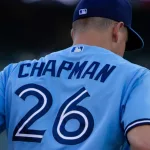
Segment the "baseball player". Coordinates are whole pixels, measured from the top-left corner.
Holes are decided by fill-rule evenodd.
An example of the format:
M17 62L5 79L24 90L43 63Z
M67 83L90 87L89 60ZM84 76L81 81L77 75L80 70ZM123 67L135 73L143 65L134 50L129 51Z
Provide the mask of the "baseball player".
M75 10L73 18L73 25L71 33L73 41L73 46L57 52L48 55L37 60L30 60L8 65L0 74L0 127L1 131L7 129L8 143L9 150L119 150L126 139L133 150L150 150L150 108L150 74L147 69L131 63L122 58L125 49L129 51L142 48L144 44L141 38L131 27L132 13L132 9L128 0L81 0Z

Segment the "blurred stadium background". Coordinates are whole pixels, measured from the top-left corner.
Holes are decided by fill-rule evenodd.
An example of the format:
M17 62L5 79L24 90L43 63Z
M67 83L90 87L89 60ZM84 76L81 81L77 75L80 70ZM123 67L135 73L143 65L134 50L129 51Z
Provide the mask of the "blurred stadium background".
M70 32L73 12L75 6L78 0L1 0L0 3L0 58L0 70L10 63L15 63L22 60L38 58L54 51L62 49L71 45L72 43L70 36ZM125 58L134 63L139 64L146 67L150 69L150 33L150 0L130 0L133 4L134 8L133 15L133 28L139 32L144 39L145 43L145 49L133 52L129 52L125 54ZM0 150L7 150L7 146L6 133L4 132L0 137Z

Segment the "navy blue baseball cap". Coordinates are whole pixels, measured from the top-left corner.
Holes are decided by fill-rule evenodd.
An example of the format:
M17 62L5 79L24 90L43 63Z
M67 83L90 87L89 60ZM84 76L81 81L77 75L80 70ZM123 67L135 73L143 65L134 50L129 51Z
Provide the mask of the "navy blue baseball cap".
M133 30L131 26L132 22L132 7L130 2L128 1L130 0L80 0L74 12L73 21L73 22L77 20L86 18L91 17L99 17L106 18L119 22L124 22L125 27L127 27L128 31L128 41L126 47L126 51L130 51L134 50L141 49L144 47L144 42L140 35L135 31Z

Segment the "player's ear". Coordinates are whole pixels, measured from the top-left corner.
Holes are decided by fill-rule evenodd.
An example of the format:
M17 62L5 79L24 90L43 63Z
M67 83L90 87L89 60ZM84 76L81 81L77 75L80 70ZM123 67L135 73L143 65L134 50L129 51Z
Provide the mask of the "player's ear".
M115 23L113 28L112 35L113 42L117 43L119 39L120 33L120 32L124 26L124 23L122 22L117 22L119 23Z
M74 31L72 27L71 32L71 36L73 40L74 38Z

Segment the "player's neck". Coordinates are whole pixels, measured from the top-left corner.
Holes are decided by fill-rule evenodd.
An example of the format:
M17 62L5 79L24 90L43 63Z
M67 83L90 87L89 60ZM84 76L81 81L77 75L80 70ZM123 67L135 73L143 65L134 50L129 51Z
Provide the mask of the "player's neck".
M107 49L111 51L112 47L111 49L111 45L107 36L108 35L102 35L100 36L95 34L91 34L87 33L89 34L79 34L75 36L73 41L73 45L82 44L88 45L101 47Z

